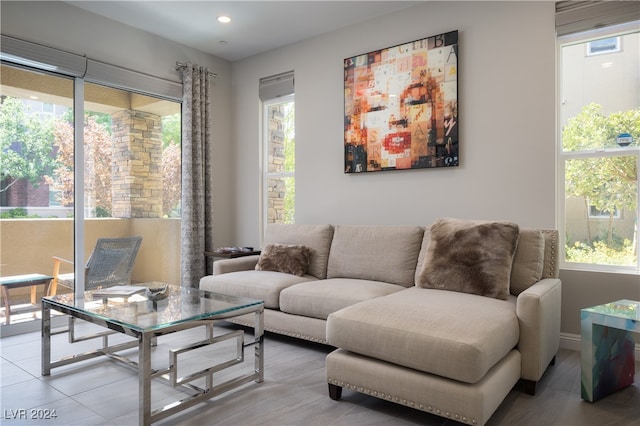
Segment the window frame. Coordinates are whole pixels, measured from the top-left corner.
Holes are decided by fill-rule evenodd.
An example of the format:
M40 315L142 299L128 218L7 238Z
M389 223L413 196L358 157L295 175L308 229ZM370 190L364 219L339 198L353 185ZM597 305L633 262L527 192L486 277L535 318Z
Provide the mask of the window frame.
M596 56L600 55L607 54L617 53L622 51L621 40L621 36L613 36L611 37L599 38L596 40L591 41L586 43L586 57ZM615 46L613 49L596 51L592 51L593 43L604 40L608 40L611 39L615 39Z
M267 163L269 156L269 124L268 108L274 105L293 102L295 107L295 93L290 94L261 101L261 115L262 121L260 159L260 213L261 215L260 222L262 230L261 235L264 235L268 224L268 198L267 183L270 178L293 178L295 182L295 166L293 171L273 172L269 172Z
M556 137L557 143L556 160L557 186L556 190L557 200L556 216L559 232L560 268L570 270L628 273L640 276L640 238L636 238L635 247L636 253L636 266L628 266L571 262L567 262L565 249L566 243L566 183L565 179L566 163L571 160L589 158L600 158L624 156L636 156L636 168L639 173L637 184L637 191L636 224L640 227L640 146L632 146L576 151L564 151L562 140L562 105L564 101L564 92L562 84L563 58L563 47L575 44L588 43L592 40L616 37L618 50L602 52L585 56L592 56L622 52L621 44L623 35L638 32L638 20L627 24L611 26L594 30L559 36L556 38L557 76L557 113ZM622 217L620 211L614 218ZM592 219L597 220L602 218L588 216Z
M591 220L608 220L610 217L607 213L599 210L591 203L589 199L587 199L588 211L588 218ZM614 213L611 218L615 220L622 218L621 211L616 208ZM594 214L594 210L598 211Z

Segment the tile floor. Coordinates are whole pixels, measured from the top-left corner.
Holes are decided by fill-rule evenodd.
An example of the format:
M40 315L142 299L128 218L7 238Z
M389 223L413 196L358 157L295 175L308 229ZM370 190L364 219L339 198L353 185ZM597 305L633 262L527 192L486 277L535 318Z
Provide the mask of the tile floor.
M346 390L341 401L332 401L328 396L324 372L324 359L332 348L267 333L265 341L265 381L260 384L252 383L156 423L162 425L451 425L458 424L446 419ZM96 359L55 369L49 377L41 377L40 333L30 333L0 339L1 425L137 425L138 389L136 372L110 360ZM516 386L489 421L488 425L560 426L607 425L640 426L640 362L636 367L635 384L594 404L583 401L580 397L580 357L578 352L562 349L558 355L556 365L551 367L540 382L536 396L526 395ZM165 346L179 346L192 339L200 339L201 328L164 337L160 339L153 365L166 363ZM163 404L175 394L172 389L162 384L155 384L152 393ZM55 357L68 353L69 346L63 334L54 338L52 351ZM196 352L183 361L186 372L208 356ZM34 413L44 415L54 411L57 417L46 420L28 418ZM86 342L75 345L81 350L89 350L95 343ZM249 368L253 366L252 349L245 352ZM235 326L224 324L221 328L230 329Z

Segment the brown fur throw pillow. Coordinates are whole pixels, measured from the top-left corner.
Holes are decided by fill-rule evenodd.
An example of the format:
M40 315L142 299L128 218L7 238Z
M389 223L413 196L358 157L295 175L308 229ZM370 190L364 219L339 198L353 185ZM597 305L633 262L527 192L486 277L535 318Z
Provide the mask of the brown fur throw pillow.
M311 249L305 246L295 245L267 244L261 253L259 260L255 268L257 270L281 272L301 276L305 275L310 264L312 252Z
M445 218L436 220L431 227L429 244L421 273L417 285L424 288L432 288L476 294L506 300L509 294L511 267L519 236L519 228L517 224L509 222L494 222L472 221Z

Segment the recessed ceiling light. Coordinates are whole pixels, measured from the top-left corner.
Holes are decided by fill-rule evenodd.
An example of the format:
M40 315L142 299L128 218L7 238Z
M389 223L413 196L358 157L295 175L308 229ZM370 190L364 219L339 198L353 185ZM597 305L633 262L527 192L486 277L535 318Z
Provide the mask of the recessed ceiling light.
M221 23L227 23L231 22L231 18L223 15L224 16L220 16L216 19Z

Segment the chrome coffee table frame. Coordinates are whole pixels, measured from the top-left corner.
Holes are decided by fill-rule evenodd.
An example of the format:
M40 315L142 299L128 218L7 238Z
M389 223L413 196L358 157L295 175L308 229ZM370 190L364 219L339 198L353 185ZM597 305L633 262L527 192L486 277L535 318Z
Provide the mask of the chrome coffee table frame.
M138 301L129 301L135 297L114 302L109 299L93 300L92 291L85 292L84 299L79 301L73 299L73 294L42 298L42 376L50 375L52 369L101 356L106 356L121 362L137 371L139 378L139 424L146 426L199 403L253 381L260 383L264 380L264 364L263 351L264 339L263 322L264 302L256 300L236 297L171 285L166 305L180 306L185 303L198 305L190 313L181 309L169 320L141 320L139 316L140 307L148 307L151 312L157 309L157 304L151 301L138 300L144 296L136 295ZM178 354L212 345L230 339L236 339L237 354L235 358L208 367L183 377L178 377ZM51 361L51 335L60 333L51 331L51 309L70 316L70 326L68 330L70 343L102 337L102 347L92 351L64 357L55 361ZM169 365L159 369L151 369L151 353L156 337L204 325L206 332L205 339L180 348L169 350ZM213 337L213 321L236 317L249 313L255 313L254 340L244 343L244 330L237 330ZM151 411L151 379L162 379L172 387L179 388L189 394L185 398ZM244 347L255 347L255 368L253 372L238 376L213 387L213 374L240 363L244 362ZM76 337L71 323L76 318L101 326L110 330L81 337ZM109 346L108 335L121 333L138 339ZM116 353L138 346L138 362ZM202 378L206 385L196 385L193 381Z

